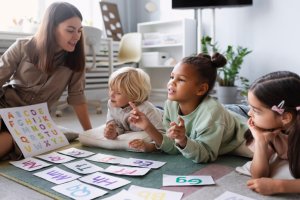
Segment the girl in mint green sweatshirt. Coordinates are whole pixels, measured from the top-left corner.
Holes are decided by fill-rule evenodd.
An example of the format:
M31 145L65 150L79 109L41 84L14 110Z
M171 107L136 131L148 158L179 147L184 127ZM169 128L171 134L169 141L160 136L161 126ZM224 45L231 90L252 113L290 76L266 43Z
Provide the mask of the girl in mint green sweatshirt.
M130 104L133 108L131 113L130 122L146 131L155 143L157 148L162 150L167 153L174 154L180 153L185 157L191 159L197 163L204 163L214 161L220 155L232 152L236 152L240 155L249 156L250 151L244 146L244 134L248 128L247 125L247 119L239 115L227 110L216 100L208 95L214 86L217 74L217 68L222 67L226 64L226 60L223 55L216 53L212 57L204 54L200 54L196 56L184 58L181 62L176 65L171 73L170 79L168 83L168 99L165 104L164 109L164 117L163 122L166 129L166 134L161 134L142 112L139 111L134 104Z

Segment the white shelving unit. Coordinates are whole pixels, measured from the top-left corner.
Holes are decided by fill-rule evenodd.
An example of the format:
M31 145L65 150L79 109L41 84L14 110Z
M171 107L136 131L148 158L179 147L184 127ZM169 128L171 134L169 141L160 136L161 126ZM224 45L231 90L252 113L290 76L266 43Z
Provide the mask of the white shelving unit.
M142 52L144 53L151 52L154 57L149 59L153 62L149 63L146 63L142 61L140 66L147 71L151 78L152 90L153 94L161 94L165 96L167 95L166 87L170 74L175 63L179 62L183 57L189 56L197 52L197 43L196 38L197 34L196 25L196 20L192 19L181 19L183 20L162 21L139 23L137 28L138 32L142 33L143 39L143 43ZM161 53L167 53L169 57L162 59L158 58ZM167 62L172 57L173 63Z

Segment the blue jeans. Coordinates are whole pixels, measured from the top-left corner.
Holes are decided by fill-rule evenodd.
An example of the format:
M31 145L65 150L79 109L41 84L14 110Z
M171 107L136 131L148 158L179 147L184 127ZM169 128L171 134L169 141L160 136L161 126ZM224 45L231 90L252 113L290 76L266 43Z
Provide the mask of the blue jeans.
M249 112L249 107L247 105L241 104L225 104L224 107L228 110L232 111L246 118L250 118L249 117L247 113Z

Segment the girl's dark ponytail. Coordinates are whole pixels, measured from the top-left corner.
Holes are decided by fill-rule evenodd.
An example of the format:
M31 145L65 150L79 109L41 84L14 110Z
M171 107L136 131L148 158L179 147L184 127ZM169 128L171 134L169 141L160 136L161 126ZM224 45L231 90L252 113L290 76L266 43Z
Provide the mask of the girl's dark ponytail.
M216 52L217 53L214 53L211 59L211 60L213 67L218 68L224 67L226 65L227 61L225 57L221 54Z
M288 153L289 167L292 174L295 178L300 178L300 153L299 149L300 139L300 113L299 109L296 113L295 119L292 124L290 129L288 131L289 136L288 137L288 142L289 146L288 149Z

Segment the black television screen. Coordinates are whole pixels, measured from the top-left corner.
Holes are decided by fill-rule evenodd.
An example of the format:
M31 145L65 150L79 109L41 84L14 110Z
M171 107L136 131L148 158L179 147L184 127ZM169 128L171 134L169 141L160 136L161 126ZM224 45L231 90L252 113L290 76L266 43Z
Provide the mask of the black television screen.
M175 9L182 9L187 8L185 9L198 8L215 8L228 7L243 6L247 6L252 5L252 0L172 0L172 8Z

